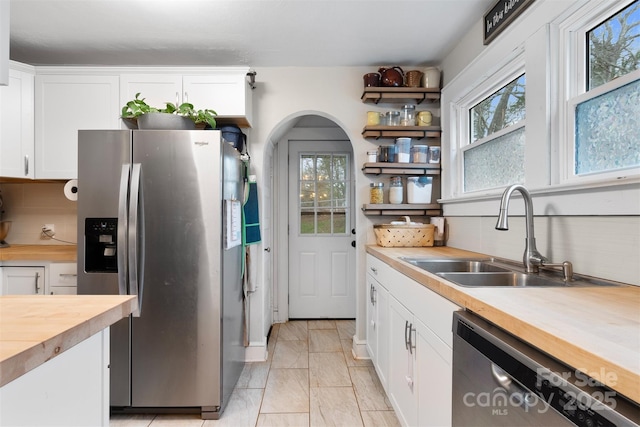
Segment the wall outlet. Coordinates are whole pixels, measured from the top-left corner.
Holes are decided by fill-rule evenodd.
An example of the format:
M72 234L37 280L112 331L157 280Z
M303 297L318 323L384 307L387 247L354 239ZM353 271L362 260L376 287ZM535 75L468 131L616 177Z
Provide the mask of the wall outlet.
M55 225L53 224L44 224L42 228L42 230L41 237L44 239L51 238L55 236Z

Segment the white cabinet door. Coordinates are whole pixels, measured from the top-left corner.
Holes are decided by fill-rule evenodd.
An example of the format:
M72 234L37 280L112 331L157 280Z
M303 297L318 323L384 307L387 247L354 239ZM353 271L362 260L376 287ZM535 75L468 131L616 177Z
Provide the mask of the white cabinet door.
M405 426L417 426L417 407L416 366L416 350L413 346L415 342L415 330L413 326L414 319L411 313L399 302L391 296L389 303L390 334L389 349L389 367L390 371L389 378L389 396L401 424Z
M388 386L389 364L389 293L384 287L369 274L367 274L367 337L367 349L374 365L381 383L386 391Z
M242 126L250 126L252 121L252 98L251 89L246 79L246 70L221 70L212 72L205 75L184 75L183 80L183 90L187 101L194 105L195 109L214 109L222 122L234 122Z
M452 350L430 329L420 321L416 321L414 326L416 330L416 361L417 365L416 384L418 388L418 420L417 425L426 427L431 426L437 427L444 426L450 426L452 422Z
M11 69L9 73L9 85L0 87L0 176L4 177L27 178L34 178L34 75L23 71Z
M35 117L36 179L70 179L77 178L77 155L78 129L120 129L119 76L53 75L37 75L35 81Z
M45 290L45 267L10 267L4 266L2 269L2 290L0 294L5 295L25 295L38 294L43 295Z
M134 99L136 94L140 93L139 98L144 98L145 102L149 105L156 108L164 108L167 102L178 104L183 103L182 75L178 74L124 74L120 76L120 105L123 106L128 102Z
M367 298L367 302L366 317L367 321L366 336L367 341L366 345L369 355L375 365L377 358L377 351L378 347L377 338L377 312L375 302L375 295L377 283L371 276L370 274L366 274Z

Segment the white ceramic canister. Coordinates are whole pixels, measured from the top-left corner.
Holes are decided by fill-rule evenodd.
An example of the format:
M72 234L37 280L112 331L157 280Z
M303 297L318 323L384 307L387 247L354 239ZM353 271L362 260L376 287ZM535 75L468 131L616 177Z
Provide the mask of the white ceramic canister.
M440 70L436 67L430 67L425 69L423 78L424 82L424 87L429 88L440 88Z
M403 138L396 138L395 142L396 148L396 163L410 163L410 158L411 138L401 137Z
M407 201L411 204L427 204L431 203L432 184L433 178L431 177L423 176L415 177L407 177Z

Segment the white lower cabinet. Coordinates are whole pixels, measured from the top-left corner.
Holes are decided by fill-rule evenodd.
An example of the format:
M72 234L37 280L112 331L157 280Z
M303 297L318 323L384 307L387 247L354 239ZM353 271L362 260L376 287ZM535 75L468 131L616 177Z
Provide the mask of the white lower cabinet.
M45 291L45 266L22 267L4 266L0 268L2 276L1 284L0 295L43 295Z
M453 312L461 308L370 255L367 255L367 286L370 297L367 306L367 345L375 367L401 424L405 426L451 426L452 348L453 337L451 330ZM380 289L384 290L384 304L379 296L383 294Z
M388 394L397 415L402 425L411 426L417 426L418 390L416 386L416 354L414 320L413 315L393 297L390 300L389 322L390 326L390 360L389 389Z
M367 312L367 349L373 362L380 381L386 390L388 386L389 354L389 313L389 295L387 290L376 280L369 273L367 276L368 301Z

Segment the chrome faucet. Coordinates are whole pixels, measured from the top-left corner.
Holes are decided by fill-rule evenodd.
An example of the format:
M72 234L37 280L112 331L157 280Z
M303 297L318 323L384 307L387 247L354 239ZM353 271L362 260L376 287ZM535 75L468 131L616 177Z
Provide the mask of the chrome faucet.
M517 190L522 194L525 205L526 235L526 245L523 257L523 263L527 273L538 273L540 268L561 268L566 282L573 281L573 269L572 265L568 260L561 263L550 263L548 259L539 253L536 247L534 231L533 208L533 204L531 196L527 189L523 185L515 184L510 186L504 191L501 201L498 219L495 228L502 231L508 230L508 209L509 201L513 192Z
M548 261L545 257L540 254L536 248L534 232L533 209L533 204L531 196L527 189L523 185L515 184L508 187L504 192L501 200L498 220L495 229L503 231L508 230L508 207L510 198L515 190L519 191L522 194L525 205L526 229L526 245L523 260L524 265L528 273L537 273L539 270L539 266Z

